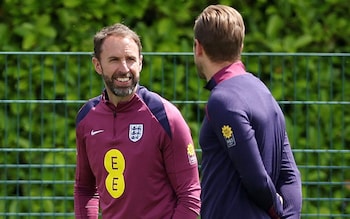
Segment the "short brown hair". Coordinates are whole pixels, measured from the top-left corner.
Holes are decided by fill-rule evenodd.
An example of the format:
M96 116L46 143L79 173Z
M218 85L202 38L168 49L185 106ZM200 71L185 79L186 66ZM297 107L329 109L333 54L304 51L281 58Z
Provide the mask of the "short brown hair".
M104 41L108 36L113 35L125 37L129 37L134 40L137 45L139 49L139 55L141 55L142 51L142 45L140 39L140 37L133 31L128 27L120 23L116 23L116 24L106 27L105 27L100 31L95 34L94 39L94 52L93 56L100 60L100 57L102 50L101 48Z
M245 33L245 27L243 19L241 15L238 11L231 7L223 5L211 5L206 7L198 17L195 22L194 29L194 38L198 40L202 45L206 53L211 60L215 62L224 61L234 61L240 59Z

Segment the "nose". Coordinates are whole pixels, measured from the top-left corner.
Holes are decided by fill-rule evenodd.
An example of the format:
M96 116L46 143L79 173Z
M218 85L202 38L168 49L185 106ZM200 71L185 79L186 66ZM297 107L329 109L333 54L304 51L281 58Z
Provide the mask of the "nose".
M129 72L129 69L128 64L126 60L123 60L122 62L121 60L120 71L125 73Z

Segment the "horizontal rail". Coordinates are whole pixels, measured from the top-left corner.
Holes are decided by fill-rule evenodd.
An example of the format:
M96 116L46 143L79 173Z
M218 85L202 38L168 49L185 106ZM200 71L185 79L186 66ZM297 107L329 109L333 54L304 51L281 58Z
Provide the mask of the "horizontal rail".
M44 213L28 212L24 213L0 213L0 216L15 216L19 217L17 216L28 218L28 216L46 216L44 217L53 216L74 216L74 215L73 211L72 213L60 213L56 212Z
M76 165L74 164L0 164L0 168L6 168L11 169L9 168L16 169L33 168L37 169L54 168L75 168ZM298 168L301 169L350 169L350 166L334 166L308 165L298 165Z
M0 152L76 152L76 149L74 148L0 148Z
M298 153L350 153L350 150L345 150L329 149L292 149L293 152Z
M48 184L53 185L67 185L74 184L74 180L30 180L26 179L28 180L0 180L0 184L13 185L25 185L30 184L32 185L37 184L44 185ZM345 181L343 182L338 182L320 181L303 181L302 184L305 185L312 185L316 186L325 185L329 186L350 185L350 182Z
M0 152L76 152L76 149L74 148L6 148L2 147L1 149L0 147ZM293 152L298 153L350 153L350 150L327 149L292 149ZM196 152L201 152L201 150L200 149L196 149Z
M0 180L0 184L4 184L11 185L16 184L14 185L25 184L25 185L29 184L33 185L36 184L47 185L45 184L56 185L63 185L74 184L74 180Z
M76 165L74 164L0 164L0 168L24 169L25 168L41 169L48 168L75 168Z
M5 103L9 104L13 103L26 104L40 103L41 104L78 104L76 103L82 104L86 102L88 100L13 100L7 99L9 100L0 100L0 103ZM284 101L282 100L277 102L281 104L306 105L350 105L350 101L302 101L298 100L294 101ZM171 100L172 103L177 104L206 104L207 102L208 101L198 100Z
M0 197L0 200L29 200L27 199L32 200L73 200L75 199L71 196L2 196L4 197Z
M340 57L344 56L349 57L350 53L299 53L277 52L244 52L243 51L242 56L303 56L332 57L336 56ZM88 55L92 56L93 52L58 52L38 51L30 51L24 52L14 51L10 51L6 52L2 51L0 55ZM141 54L146 55L167 56L173 56L173 55L177 56L181 55L182 56L193 56L193 52L144 52Z

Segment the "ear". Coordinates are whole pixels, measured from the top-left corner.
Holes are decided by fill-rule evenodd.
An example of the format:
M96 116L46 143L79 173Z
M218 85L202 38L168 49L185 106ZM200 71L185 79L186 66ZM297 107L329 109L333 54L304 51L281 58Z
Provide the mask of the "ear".
M141 72L143 65L143 55L140 55L139 61L140 59L139 67Z
M203 47L200 42L196 39L194 39L194 46L193 51L194 49L194 55L197 56L202 56L204 51Z
M93 57L92 60L92 62L94 66L96 72L101 75L102 73L102 68L99 60L95 57Z

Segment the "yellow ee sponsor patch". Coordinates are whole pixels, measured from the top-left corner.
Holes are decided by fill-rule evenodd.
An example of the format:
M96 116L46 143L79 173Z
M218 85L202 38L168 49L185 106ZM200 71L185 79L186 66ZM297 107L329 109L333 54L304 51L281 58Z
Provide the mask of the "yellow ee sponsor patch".
M234 134L231 127L227 125L224 125L222 128L222 132L224 139L225 137L226 143L228 148L230 148L236 145L236 141L234 135Z
M190 143L189 145L188 143L187 149L187 153L189 161L190 164L193 165L191 164L196 164L197 162L197 160L194 147L192 143Z

